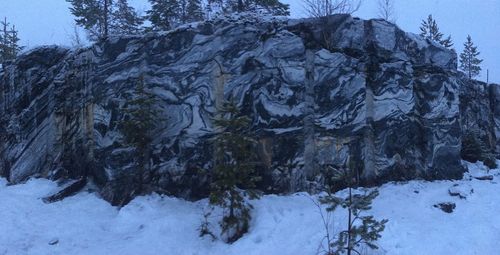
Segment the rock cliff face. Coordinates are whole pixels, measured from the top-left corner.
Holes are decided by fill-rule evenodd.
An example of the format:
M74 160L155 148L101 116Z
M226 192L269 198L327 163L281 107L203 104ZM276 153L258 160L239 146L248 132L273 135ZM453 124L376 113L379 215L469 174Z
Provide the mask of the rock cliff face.
M14 184L34 175L53 178L92 177L100 188L102 196L113 204L123 204L135 195L139 171L134 163L137 159L134 150L124 146L121 123L126 118L124 109L131 98L140 78L144 80L145 88L158 98L156 106L161 114L153 143L152 166L143 177L149 189L189 198L199 198L207 195L211 164L212 150L209 139L213 134L211 120L223 99L234 99L244 112L252 118L252 127L258 135L263 181L258 185L266 192L314 191L323 180L328 168L344 165L349 155L355 164L361 183L368 185L392 180L460 178L464 170L460 162L462 123L472 123L480 128L493 149L499 148L500 112L496 103L500 98L500 91L497 86L488 87L462 78L456 71L456 54L380 20L361 20L344 14L322 19L291 20L271 19L261 22L257 18L223 19L185 26L172 31L135 37L112 38L86 49L70 50L58 47L43 47L26 53L14 62L5 64L0 74L0 173Z

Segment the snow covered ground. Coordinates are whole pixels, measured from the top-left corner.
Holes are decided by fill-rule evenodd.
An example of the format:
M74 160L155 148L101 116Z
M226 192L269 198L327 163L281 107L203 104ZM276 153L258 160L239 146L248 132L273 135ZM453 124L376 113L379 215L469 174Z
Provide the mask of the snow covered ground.
M312 201L316 197L301 193L288 196L268 195L254 202L255 210L249 233L232 245L228 245L222 242L198 237L198 230L207 201L189 202L174 198L155 195L137 198L120 210L111 206L93 193L83 192L59 202L48 204L43 203L41 198L57 190L57 185L51 181L40 179L33 179L22 185L6 186L5 179L0 179L0 254L168 254L179 255L183 254L216 255L233 254L237 255L252 254L311 255L320 254L320 243L324 235L324 230L318 210ZM499 254L498 244L500 240L500 170L489 171L495 179L482 181L471 177L487 174L484 165L479 164L468 164L471 172L461 181L452 181L393 183L380 186L380 195L374 201L371 213L379 219L390 219L379 241L380 250L366 254ZM432 205L442 202L452 202L457 205L453 213L446 213ZM345 211L338 211L334 216L335 224L345 224ZM466 197L450 196L448 192L450 188ZM340 229L341 225L336 225L335 229Z

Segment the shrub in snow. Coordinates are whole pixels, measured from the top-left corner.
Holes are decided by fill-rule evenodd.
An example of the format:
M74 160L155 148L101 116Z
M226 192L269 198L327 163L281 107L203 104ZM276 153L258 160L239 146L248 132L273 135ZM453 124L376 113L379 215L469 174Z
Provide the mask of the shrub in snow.
M199 236L202 237L208 235L214 240L216 239L216 237L211 230L209 218L210 217L213 210L211 210L209 211L204 213L203 216L204 217L202 223L199 228Z
M259 179L255 173L256 164L258 160L254 149L255 141L251 136L249 129L250 125L250 118L241 114L239 109L234 102L225 102L219 112L219 116L214 119L216 133L214 141L215 151L215 163L211 183L210 204L219 206L223 208L223 216L220 222L222 232L221 234L226 242L232 243L240 238L248 230L251 217L250 212L253 207L248 201L248 199L258 198L258 193L254 190L255 184Z
M469 131L463 136L462 140L461 157L465 160L474 163L481 159L482 149L482 147L477 132L473 131Z
M497 168L496 159L495 155L491 153L486 153L483 157L483 161L484 165L488 167L489 169L493 169Z
M484 143L479 136L479 131L473 130L468 132L463 136L462 140L461 157L465 160L474 163L478 161L483 161L484 164L491 169L493 169L497 167L495 155L493 153L489 152Z
M455 208L456 208L456 204L451 202L447 202L443 203L439 203L434 205L434 207L441 209L444 212L448 213L452 213Z
M330 187L327 191L327 195L320 197L320 203L327 205L327 212L333 212L339 206L347 210L347 229L340 231L337 235L336 239L331 238L329 233L328 222L326 226L327 234L326 238L328 243L327 255L340 254L346 254L351 255L353 252L360 255L360 250L363 246L367 246L372 249L379 249L375 242L381 237L381 233L385 228L385 224L389 221L386 219L378 222L372 215L366 215L366 211L370 210L373 199L377 197L379 193L377 189L361 194L353 194L353 188L355 185L356 175L351 164L350 168L344 167L333 175L334 181L343 181L348 187L348 195L345 197L339 197L335 195ZM323 222L325 223L324 217Z

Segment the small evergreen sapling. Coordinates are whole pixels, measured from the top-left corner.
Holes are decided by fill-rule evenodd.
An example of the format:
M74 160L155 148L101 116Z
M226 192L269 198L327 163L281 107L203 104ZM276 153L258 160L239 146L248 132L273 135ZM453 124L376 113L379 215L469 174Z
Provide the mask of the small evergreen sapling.
M202 237L208 235L211 237L211 238L213 242L216 238L215 234L211 231L211 225L209 219L213 211L213 206L209 211L205 211L203 214L203 220L198 230L199 230L199 236Z
M371 209L371 203L379 194L378 190L374 190L360 194L353 194L353 189L356 183L356 176L352 166L349 168L345 167L334 174L332 181L337 182L341 181L348 186L348 195L344 198L335 196L330 188L327 195L320 197L320 203L327 205L327 212L334 212L339 206L347 210L348 217L347 222L347 229L339 232L336 241L329 241L327 255L340 254L346 253L350 255L353 253L360 254L360 248L365 245L372 249L379 249L375 242L381 237L381 233L385 228L385 224L389 221L386 219L378 222L372 215L365 215L365 212Z
M125 110L127 117L122 124L122 131L124 135L124 143L135 148L138 156L138 162L139 174L138 179L139 189L137 193L142 192L145 171L149 168L149 164L151 148L151 144L153 140L153 133L157 126L160 120L159 113L155 108L155 104L156 100L154 95L145 90L144 83L144 78L141 76L133 94L131 99L127 101L127 106Z
M257 163L257 157L254 149L255 141L251 136L249 129L251 121L247 116L241 115L240 111L234 102L227 102L221 107L218 118L214 119L214 124L217 132L214 139L215 153L215 159L211 187L210 199L210 204L222 207L223 211L223 217L220 224L222 230L221 234L227 243L233 243L248 231L250 221L251 217L250 212L253 207L248 201L247 197L251 199L259 198L259 194L254 190L255 184L259 179L255 173Z

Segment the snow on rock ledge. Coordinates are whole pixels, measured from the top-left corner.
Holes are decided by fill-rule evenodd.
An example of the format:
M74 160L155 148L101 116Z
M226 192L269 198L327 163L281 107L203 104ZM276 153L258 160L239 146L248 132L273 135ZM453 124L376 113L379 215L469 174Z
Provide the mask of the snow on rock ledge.
M150 189L188 198L198 198L207 196L212 154L209 138L212 133L211 119L221 98L234 98L253 121L253 127L259 135L263 180L259 187L267 192L311 191L320 182L326 165L343 165L348 155L353 155L363 184L376 184L391 180L460 178L464 170L460 162L460 138L459 85L461 80L456 71L456 54L401 30L394 25L380 20L362 20L345 15L336 15L328 18L296 20L270 19L259 21L255 18L224 19L184 26L172 31L135 37L112 38L86 49L72 51L56 47L40 48L23 55L0 70L0 173L15 184L34 174L49 176L57 168L66 177L92 176L101 189L102 196L113 204L123 204L130 200L137 183L138 170L134 164L135 153L123 145L120 124L124 117L122 109L136 86L139 77L143 76L147 89L159 97L158 107L166 121L161 121L154 141L153 168L144 177ZM311 80L306 77L307 72L312 73Z

